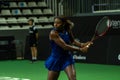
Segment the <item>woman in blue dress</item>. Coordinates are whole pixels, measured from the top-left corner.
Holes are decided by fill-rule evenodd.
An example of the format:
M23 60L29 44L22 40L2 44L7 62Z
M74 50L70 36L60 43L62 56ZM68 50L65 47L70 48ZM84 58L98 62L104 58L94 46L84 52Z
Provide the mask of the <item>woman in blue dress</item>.
M74 60L72 55L70 51L78 51L87 52L88 47L89 48L88 44L91 44L91 42L81 43L75 40L74 39L73 35L70 29L71 29L70 26L72 26L71 21L62 16L61 16L54 18L54 27L51 31L49 35L50 42L52 50L51 49L51 54L48 58L45 63L45 65L48 70L48 80L58 80L58 79L60 72L60 71L64 70L68 77L68 80L76 80L76 72L74 66ZM73 44L77 46L78 47L74 47L70 45Z

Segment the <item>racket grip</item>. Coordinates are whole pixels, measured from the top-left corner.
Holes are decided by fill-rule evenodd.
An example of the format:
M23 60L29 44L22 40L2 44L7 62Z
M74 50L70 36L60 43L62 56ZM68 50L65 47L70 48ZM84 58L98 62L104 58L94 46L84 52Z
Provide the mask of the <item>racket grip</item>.
M85 46L88 48L89 46L90 45Z
M92 38L91 41L92 42L97 38L95 34L94 35Z
M91 44L90 43L86 46L88 49Z

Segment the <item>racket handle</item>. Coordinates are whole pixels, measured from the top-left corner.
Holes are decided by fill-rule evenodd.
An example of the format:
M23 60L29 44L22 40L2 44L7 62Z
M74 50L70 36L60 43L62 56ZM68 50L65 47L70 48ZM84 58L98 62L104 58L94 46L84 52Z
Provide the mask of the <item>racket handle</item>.
M86 47L89 48L91 44L90 42Z
M94 35L91 40L92 43L94 40L98 39L99 36Z
M92 43L96 38L95 35L94 35L91 40Z
M86 45L87 48L89 48L91 44L93 44L92 40L91 42Z

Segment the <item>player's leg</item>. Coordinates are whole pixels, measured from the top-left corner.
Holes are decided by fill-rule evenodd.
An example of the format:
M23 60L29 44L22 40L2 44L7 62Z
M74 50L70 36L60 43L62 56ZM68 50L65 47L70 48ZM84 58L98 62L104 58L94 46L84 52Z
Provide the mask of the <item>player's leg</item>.
M64 71L65 71L67 75L69 80L76 80L76 72L73 64L68 66L67 66Z
M38 51L37 53L37 47L35 47L35 56L37 61L37 57L38 53L37 55Z
M37 47L35 47L37 46L33 47L33 54L34 60L37 60Z
M37 60L37 51L36 47L31 47L32 60L34 61Z
M31 51L31 55L33 61L34 59L34 52L33 47L30 47Z
M58 80L58 79L60 72L50 71L48 71L48 79L46 80Z

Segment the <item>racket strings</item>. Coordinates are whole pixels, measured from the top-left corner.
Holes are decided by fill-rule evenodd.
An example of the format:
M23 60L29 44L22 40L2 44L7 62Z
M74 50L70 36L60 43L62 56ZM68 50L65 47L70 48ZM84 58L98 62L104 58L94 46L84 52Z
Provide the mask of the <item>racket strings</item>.
M97 36L101 36L105 34L109 27L108 25L110 24L108 24L109 20L108 17L103 17L105 18L101 19L99 23L97 24L96 29L96 34Z

